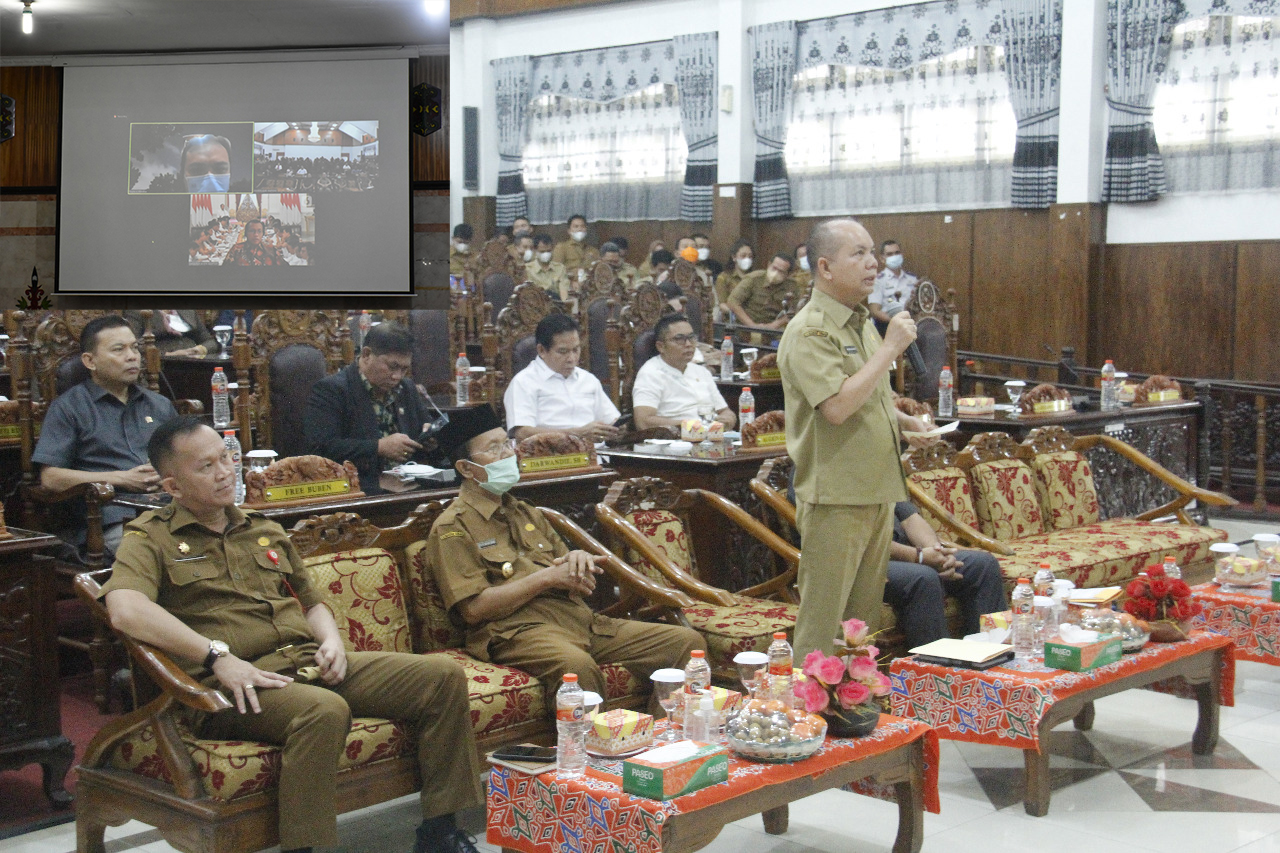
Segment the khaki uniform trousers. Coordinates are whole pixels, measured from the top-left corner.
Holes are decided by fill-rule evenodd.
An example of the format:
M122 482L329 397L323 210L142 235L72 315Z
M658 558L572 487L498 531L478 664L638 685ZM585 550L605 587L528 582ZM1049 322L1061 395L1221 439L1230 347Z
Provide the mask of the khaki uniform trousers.
M834 639L841 634L840 622L855 617L865 621L871 632L878 630L893 529L893 504L853 505L814 504L797 500L797 525L803 542L797 580L801 600L795 633L794 651L797 666L814 648L831 655Z
M336 774L353 716L389 718L406 722L417 736L417 755L422 783L421 800L424 819L447 814L484 803L479 783L480 769L470 723L467 680L460 666L444 656L375 652L349 652L346 679L332 688L296 682L281 688L256 690L262 712L241 714L235 708L206 717L200 735L217 739L244 739L283 744L278 794L280 844L283 849L337 845Z
M577 673L581 688L607 697L606 685L599 664L618 664L624 666L646 686L654 670L667 667L684 668L693 649L705 649L705 641L695 630L679 626L595 617L585 606L568 612L562 623L547 623L527 628L508 638L496 638L490 642L489 657L492 662L520 669L540 680L546 692L548 714L555 715L554 697L565 673Z

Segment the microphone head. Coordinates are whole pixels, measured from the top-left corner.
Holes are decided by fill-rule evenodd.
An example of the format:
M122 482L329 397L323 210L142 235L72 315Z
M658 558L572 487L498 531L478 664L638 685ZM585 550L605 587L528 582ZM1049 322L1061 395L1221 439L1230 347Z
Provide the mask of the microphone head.
M892 299L886 299L885 303L882 305L882 309L887 316L891 318L906 309L902 303Z

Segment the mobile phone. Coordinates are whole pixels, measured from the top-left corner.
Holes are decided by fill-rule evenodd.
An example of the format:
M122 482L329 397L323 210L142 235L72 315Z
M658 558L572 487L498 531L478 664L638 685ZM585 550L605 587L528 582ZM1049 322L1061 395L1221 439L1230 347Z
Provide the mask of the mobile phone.
M556 748L525 745L514 745L500 748L493 753L492 758L509 761L523 761L527 762L538 761L550 762L556 760Z

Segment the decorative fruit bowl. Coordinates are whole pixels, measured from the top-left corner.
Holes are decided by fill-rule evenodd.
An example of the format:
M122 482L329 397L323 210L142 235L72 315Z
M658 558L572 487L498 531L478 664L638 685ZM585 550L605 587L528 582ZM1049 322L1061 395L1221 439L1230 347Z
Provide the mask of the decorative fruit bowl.
M729 746L737 753L753 760L774 763L792 762L811 756L820 748L825 739L827 724L821 717L798 710L788 710L780 702L752 700L744 710L728 722L726 733Z
M1236 556L1218 560L1216 564L1215 580L1224 587L1244 587L1253 586L1267 580L1269 576L1267 566L1262 560L1251 558Z

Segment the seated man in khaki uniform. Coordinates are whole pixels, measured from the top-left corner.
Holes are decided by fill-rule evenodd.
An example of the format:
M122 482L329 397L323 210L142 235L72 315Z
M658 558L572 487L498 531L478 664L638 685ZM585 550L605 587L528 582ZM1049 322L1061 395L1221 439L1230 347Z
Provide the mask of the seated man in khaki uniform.
M173 418L156 429L148 444L149 457L173 503L128 523L110 581L102 590L113 627L174 657L191 676L231 694L237 710L192 717L192 727L201 737L283 744L278 793L280 846L286 851L338 845L335 803L338 766L353 716L389 718L407 722L417 738L422 814L415 851L438 853L475 853L474 839L454 827L454 812L483 804L475 745L470 726L467 679L459 665L442 656L376 652L347 652L332 613L309 584L298 553L279 524L235 506L235 471L221 437L194 417Z
M793 265L791 256L779 252L771 260L767 269L747 273L735 287L728 297L728 305L741 324L779 330L784 327L790 318L784 312L784 303L789 304L795 298L794 285L790 278Z
M693 649L705 649L703 638L690 628L609 618L593 612L583 601L593 592L599 570L592 555L580 550L570 551L539 510L507 493L520 479L514 444L491 409L485 406L454 415L449 429L442 433L441 446L456 459L456 468L463 478L459 495L436 521L427 544L433 574L452 618L466 629L466 650L478 659L515 667L539 678L548 694L547 712L554 713L553 695L565 673L575 672L583 689L607 695L599 664L622 664L645 684L655 669L685 666Z
M576 283L583 279L579 277L580 272L585 274L600 257L598 250L585 242L587 235L587 223L585 217L579 214L574 214L568 219L567 226L568 239L556 244L553 251L553 261L563 264L571 281Z
M535 251L533 259L525 265L528 280L536 284L547 292L553 299L564 301L569 299L570 283L564 264L553 260L552 240L548 235L539 234L534 237Z

